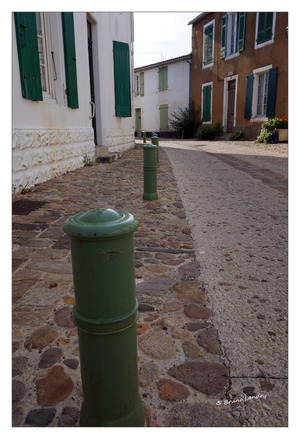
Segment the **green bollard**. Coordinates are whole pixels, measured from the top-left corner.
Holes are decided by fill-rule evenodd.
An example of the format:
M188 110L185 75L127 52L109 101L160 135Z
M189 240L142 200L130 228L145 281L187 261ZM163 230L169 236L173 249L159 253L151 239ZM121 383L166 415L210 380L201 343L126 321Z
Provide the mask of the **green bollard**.
M152 144L156 145L157 147L157 167L159 167L159 139L156 133L152 133L152 137L151 140Z
M144 189L143 200L158 200L157 185L157 146L150 143L143 145L144 170Z
M143 135L143 142L146 143L146 133L144 130Z
M136 324L138 316L138 304L135 294L135 270L133 233L138 226L138 221L131 213L99 208L70 217L65 223L63 229L71 238L71 250L75 296L75 304L73 310L74 320L78 330L83 398L80 416L80 426L107 427L144 427L144 413L141 399L138 393L137 346Z

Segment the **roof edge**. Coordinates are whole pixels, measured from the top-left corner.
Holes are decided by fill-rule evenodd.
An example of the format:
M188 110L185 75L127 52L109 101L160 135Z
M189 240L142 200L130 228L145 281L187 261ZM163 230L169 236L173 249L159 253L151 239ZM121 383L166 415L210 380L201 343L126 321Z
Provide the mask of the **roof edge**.
M167 60L139 67L135 68L134 67L134 72L136 72L150 69L166 65L191 59L191 53L186 55L185 55Z
M188 23L188 25L192 24L192 25L203 19L211 13L212 12L201 12L201 13Z

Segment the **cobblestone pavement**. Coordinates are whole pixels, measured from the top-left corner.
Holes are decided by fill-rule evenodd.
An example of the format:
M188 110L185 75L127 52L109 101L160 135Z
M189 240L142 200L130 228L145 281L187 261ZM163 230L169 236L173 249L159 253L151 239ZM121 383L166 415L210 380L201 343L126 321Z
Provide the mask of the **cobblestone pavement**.
M140 316L137 327L139 379L139 390L144 404L148 426L285 426L287 422L286 379L287 319L286 294L286 190L277 156L282 159L286 154L271 152L261 155L263 162L247 154L256 147L252 144L239 146L245 154L226 155L226 147L237 148L229 143L161 142L160 161L158 172L158 201L143 201L143 163L141 147L128 151L116 162L85 167L35 187L28 194L13 196L13 362L13 426L78 426L82 395L77 332L72 319L74 297L69 239L62 230L63 222L72 215L98 207L106 207L129 211L139 219L140 225L135 233L136 285ZM243 187L247 194L247 200L241 198ZM196 156L202 157L197 171ZM198 194L197 207L192 195ZM179 160L186 167L180 171ZM171 158L176 178L167 155ZM238 184L237 174L243 176Z

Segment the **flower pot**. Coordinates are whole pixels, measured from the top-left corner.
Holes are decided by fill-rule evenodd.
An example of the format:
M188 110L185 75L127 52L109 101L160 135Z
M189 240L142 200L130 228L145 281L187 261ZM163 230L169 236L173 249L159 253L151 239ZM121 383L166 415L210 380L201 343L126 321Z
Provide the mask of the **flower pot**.
M288 129L278 129L278 134L279 136L278 141L281 142L288 142Z

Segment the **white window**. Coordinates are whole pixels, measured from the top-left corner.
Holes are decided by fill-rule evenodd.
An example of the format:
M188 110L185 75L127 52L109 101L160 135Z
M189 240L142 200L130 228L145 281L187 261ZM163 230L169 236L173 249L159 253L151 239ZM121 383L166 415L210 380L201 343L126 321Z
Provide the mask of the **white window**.
M43 97L47 98L54 98L54 78L53 74L55 73L53 70L53 53L51 49L51 39L50 32L49 13L37 12L36 15L37 32L38 46L40 66L41 78L42 89L43 93Z
M255 120L263 120L261 121L267 120L266 114L267 112L268 93L269 77L269 72L273 65L270 65L265 67L254 70L253 73L254 77L253 78L254 82L253 83L253 90L252 113L252 118L255 118Z
M256 22L255 45L255 49L263 47L274 42L275 32L276 12L257 12L256 17Z
M238 14L236 13L229 13L228 16L228 42L227 53L229 56L237 52L237 34L238 18Z
M212 20L204 26L203 27L203 58L202 67L205 68L212 66L214 62L214 38L215 20Z

